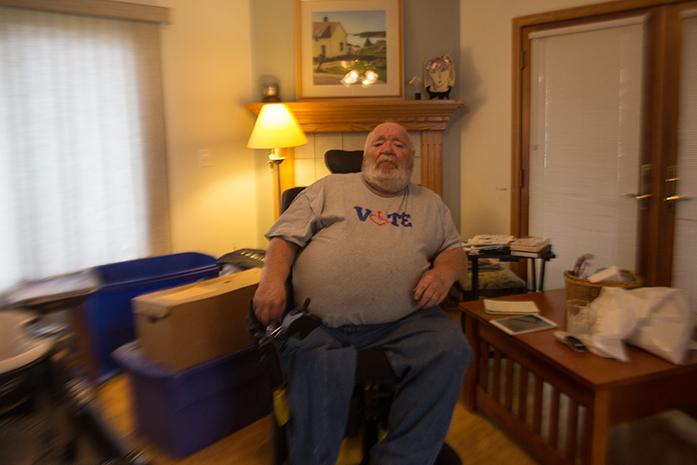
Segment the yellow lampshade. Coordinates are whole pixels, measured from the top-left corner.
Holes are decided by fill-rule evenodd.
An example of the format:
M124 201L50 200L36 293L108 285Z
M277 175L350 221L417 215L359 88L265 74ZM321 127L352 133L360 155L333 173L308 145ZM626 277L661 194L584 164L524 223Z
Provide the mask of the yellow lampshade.
M303 145L307 143L307 138L298 124L297 121L286 105L281 103L263 104L248 141L247 147L252 148L265 149L270 149L292 147Z

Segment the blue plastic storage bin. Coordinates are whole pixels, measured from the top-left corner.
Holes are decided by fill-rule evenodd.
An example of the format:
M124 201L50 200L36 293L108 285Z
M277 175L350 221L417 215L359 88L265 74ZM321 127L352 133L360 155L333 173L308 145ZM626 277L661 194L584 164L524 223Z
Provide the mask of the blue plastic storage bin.
M257 348L252 347L220 357L180 372L174 372L144 359L135 341L121 347L114 352L114 358L131 377L131 404L138 432L161 449L176 457L186 456L245 426L270 413L272 400L269 375L260 367Z
M215 258L201 253L187 252L121 262L99 266L95 269L101 281L100 288L85 301L83 317L89 342L89 349L93 374L100 380L104 380L115 373L117 367L112 358L111 353L122 345L135 339L134 320L131 303L133 297L149 292L218 276L219 268Z

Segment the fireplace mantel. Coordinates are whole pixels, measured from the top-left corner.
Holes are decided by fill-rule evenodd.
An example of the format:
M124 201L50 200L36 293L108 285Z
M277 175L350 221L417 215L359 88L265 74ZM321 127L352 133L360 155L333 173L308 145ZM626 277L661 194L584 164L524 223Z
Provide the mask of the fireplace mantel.
M315 101L285 102L291 109L304 131L311 133L326 132L367 132L371 130L382 121L389 120L398 122L411 131L444 131L453 113L464 106L464 102L453 100L442 100L355 99L351 100L329 100ZM247 105L256 114L261 109L262 103Z
M409 131L417 131L421 133L421 184L442 195L442 137L450 119L457 110L464 107L464 102L457 100L414 100L392 99L338 99L336 100L319 100L292 102L285 102L291 109L304 131L308 133L339 132L368 132L381 122L388 120L400 123ZM257 115L263 103L247 104L248 109Z

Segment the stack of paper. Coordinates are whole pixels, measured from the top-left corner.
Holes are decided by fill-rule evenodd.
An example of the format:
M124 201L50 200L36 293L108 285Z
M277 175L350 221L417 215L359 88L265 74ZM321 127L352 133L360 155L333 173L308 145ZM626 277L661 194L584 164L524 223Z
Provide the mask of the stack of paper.
M517 239L510 243L511 251L530 252L539 252L548 247L550 242L548 238L536 237L526 237Z
M540 312L534 301L507 301L484 299L483 303L486 313L493 314L519 315L532 314L536 314Z
M468 240L466 244L468 246L478 247L485 246L504 246L508 244L515 239L514 236L508 235L500 235L496 234L492 235L488 234L484 234L480 235L476 235Z
M624 279L623 274L621 270L616 266L611 266L596 272L587 278L589 282L594 283L606 281L620 281Z

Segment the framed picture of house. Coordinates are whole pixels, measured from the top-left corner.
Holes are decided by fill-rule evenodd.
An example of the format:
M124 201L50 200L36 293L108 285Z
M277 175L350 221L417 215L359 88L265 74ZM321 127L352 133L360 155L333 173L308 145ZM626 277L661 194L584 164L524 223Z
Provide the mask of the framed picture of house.
M402 0L297 0L297 98L376 97L402 97Z

